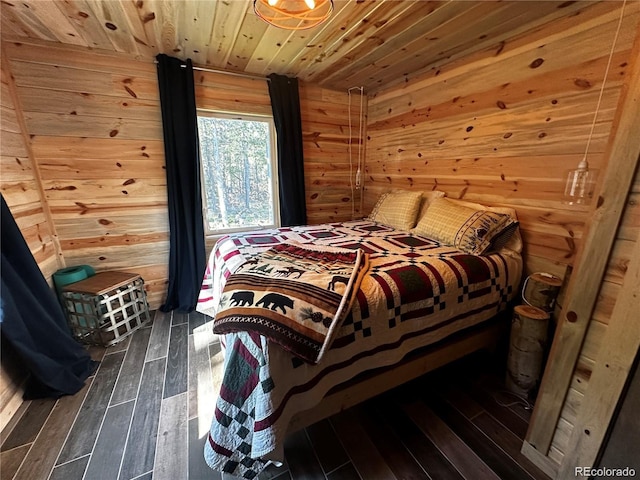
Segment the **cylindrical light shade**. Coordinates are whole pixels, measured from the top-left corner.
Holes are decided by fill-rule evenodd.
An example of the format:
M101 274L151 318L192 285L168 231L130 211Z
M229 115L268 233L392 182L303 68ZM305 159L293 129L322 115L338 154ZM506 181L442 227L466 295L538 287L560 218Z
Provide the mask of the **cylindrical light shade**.
M266 22L277 27L289 30L299 30L311 28L316 26L328 19L333 10L333 0L254 0L254 10L257 15Z
M568 171L566 181L564 196L564 203L571 205L577 204L580 205L585 205L589 204L594 192L596 176L596 171L579 167L579 168Z

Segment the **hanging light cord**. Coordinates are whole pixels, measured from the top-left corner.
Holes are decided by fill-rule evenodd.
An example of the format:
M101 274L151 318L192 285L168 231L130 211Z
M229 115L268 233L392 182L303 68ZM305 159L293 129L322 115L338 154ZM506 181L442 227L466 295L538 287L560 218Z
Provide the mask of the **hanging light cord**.
M355 217L355 192L353 180L352 140L352 116L351 111L352 101L351 103L352 95L351 91L355 89L360 90L360 101L359 124L359 136L358 159L358 166L356 174L356 185L359 189L360 183L362 157L362 137L363 127L362 123L363 117L363 86L359 87L352 87L348 89L348 116L349 138L348 151L350 171L349 180L350 178L350 185L352 209L352 221Z
M612 61L612 59L622 23L625 6L627 0L623 0L620 15L618 22L617 29L614 36L604 76L600 90L595 112L587 142L587 143L584 155L584 161L587 162L587 156L594 131L599 110L604 90L605 85Z
M362 155L362 151L364 139L363 138L364 125L363 122L363 101L364 93L363 95L364 86L359 87L360 93L360 100L359 123L359 134L358 157L358 167L356 175L356 186L358 189L361 185L361 177Z
M355 201L354 196L353 173L352 148L352 131L351 108L351 99L352 95L351 92L353 87L348 89L348 124L349 134L348 153L350 170L349 181L351 194L352 212L352 221L355 216Z

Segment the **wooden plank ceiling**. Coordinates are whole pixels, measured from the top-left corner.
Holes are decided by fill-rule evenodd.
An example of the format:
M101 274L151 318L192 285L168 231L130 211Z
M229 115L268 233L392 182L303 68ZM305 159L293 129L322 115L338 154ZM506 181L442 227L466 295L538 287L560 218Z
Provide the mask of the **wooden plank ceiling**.
M575 9L577 1L485 1L335 0L335 9L329 21L310 30L286 31L266 24L254 14L252 0L3 0L0 4L2 37L10 42L26 38L126 53L151 60L158 52L191 60L197 65L259 75L279 73L338 90L361 85L370 94L427 70L440 68L446 63L479 50L501 49L509 39Z

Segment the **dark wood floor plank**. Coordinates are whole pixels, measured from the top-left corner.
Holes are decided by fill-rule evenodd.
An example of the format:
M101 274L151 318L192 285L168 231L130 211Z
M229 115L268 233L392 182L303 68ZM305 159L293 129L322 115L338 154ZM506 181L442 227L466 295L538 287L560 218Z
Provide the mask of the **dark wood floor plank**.
M127 436L131 422L135 402L134 400L109 407L106 413L104 423L96 442L93 453L90 459L86 475L86 479L99 478L102 480L117 480L120 468L121 461Z
M450 385L439 390L440 395L450 403L455 406L457 410L461 413L468 419L472 419L481 414L485 413L485 409L472 399L469 397L470 396L457 385Z
M210 420L203 420L196 417L188 421L189 448L188 451L188 478L192 480L198 479L221 480L221 474L211 469L206 463L204 459L204 446L209 430Z
M434 480L464 480L462 476L458 471L423 432L408 418L399 405L386 402L377 406L380 416L384 415L394 431L414 457L427 473ZM379 409L384 409L382 413Z
M85 383L82 389L74 395L61 397L57 402L32 447L14 478L16 480L30 480L42 478L47 478L54 466L59 453L76 416L92 384L94 379L90 378Z
M402 405L403 409L417 426L426 434L462 475L466 480L501 480L475 453L472 449L468 446L428 407L424 403L417 401L412 401Z
M512 411L522 418L528 425L530 423L534 402L528 402L527 406L523 402L514 400L509 407Z
M258 476L258 480L272 480L278 478L285 478L282 476L289 471L289 467L286 458L280 468L272 464L266 467Z
M172 396L187 392L188 374L187 376L188 358L188 325L184 323L171 327L170 339L164 390L164 399L168 398Z
M198 390L200 386L198 382L198 368L204 369L206 368L210 368L208 355L198 355L195 346L194 335L189 335L188 340L188 418L191 419L198 416ZM205 363L205 365L201 365L201 363Z
M92 345L87 347L87 350L89 354L92 359L93 360L97 362L101 362L105 354L106 354L107 348L102 346Z
M172 320L171 325L174 326L183 324L187 324L189 321L189 314L187 313L174 312L176 311L172 312Z
M166 358L161 358L146 363L143 371L140 389L136 403L134 413L123 459L120 477L121 480L128 480L153 470L157 435L161 404Z
M475 381L470 384L468 389L464 389L469 393L470 397L501 423L520 438L524 439L528 427L528 423L515 413L508 407L499 405L493 395L488 392L482 387L480 382Z
M194 311L189 313L188 324L189 322L189 334L193 334L195 329L202 326L208 321L213 320L207 316L200 312Z
M293 479L316 480L325 480L325 476L313 450L313 448L304 430L300 430L287 436L284 446L285 456L288 460L289 470Z
M188 463L188 416L187 412L188 394L185 392L162 400L155 463L153 468L155 480L173 480L181 478L186 478L189 472ZM185 334L187 330L185 324Z
M151 333L151 327L146 327L139 330L129 337L131 342L125 356L121 370L111 400L110 404L114 405L135 399L137 395L141 376Z
M440 397L459 411L464 414L464 410L469 409L476 411L481 410L481 414L473 415L471 419L472 423L482 430L492 441L525 469L531 476L537 480L549 480L549 477L537 467L521 453L521 449L523 441L500 423L472 399L468 395L461 387L453 387L439 393Z
M472 422L499 447L504 451L536 480L551 480L548 476L521 453L522 441L487 413L482 413L474 418Z
M520 465L515 462L498 447L478 428L460 413L437 396L434 396L424 399L427 404L455 433L460 438L476 453L478 457L501 478L510 478L526 480L532 478Z
M273 477L273 480L292 480L291 474L288 470L284 472L276 477Z
M155 477L154 476L153 472L149 472L145 474L135 478L135 480L151 480Z
M89 460L90 455L87 455L65 464L57 466L53 469L52 473L48 480L82 480ZM99 478L102 480L106 480L106 477L86 477L89 478Z
M373 443L357 420L355 415L356 409L352 408L333 416L330 420L341 442L358 472L363 479L396 480L395 476L389 467L384 461L380 452Z
M533 406L533 402L523 398L507 389L504 383L504 375L500 375L484 373L476 379L475 384L478 385L498 402L508 406L508 408L521 418L528 424L531 417Z
M113 345L106 348L105 354L108 354L117 352L121 351L125 351L128 349L132 336L133 335L129 335L117 343Z
M213 337L212 333L204 330L196 330L189 338L189 364L188 368L189 380L189 418L197 417L207 419L213 418L217 396L222 380L224 355L218 342L210 346L210 342Z
M324 420L312 425L307 428L307 433L320 463L325 473L329 473L349 461L349 458L328 420Z
M162 312L157 310L152 325L152 330L146 357L146 362L164 357L168 354L169 338L171 326L171 313Z
M91 453L92 449L100 428L126 352L121 351L105 356L99 368L92 386L79 412L58 459L57 464L62 464Z
M406 449L402 445L401 440L386 422L384 418L378 414L373 405L373 402L366 402L361 406L356 408L356 412L360 411L359 420L368 436L381 454L387 464L396 477L404 479L429 480L429 477Z
M23 415L19 421L20 428L14 428L4 441L1 450L6 451L25 444L32 443L36 438L41 429L55 405L56 399L47 399L40 399L32 400Z
M31 444L26 444L21 446L13 448L14 449L3 451L0 455L0 480L11 480L18 470L22 462L31 448Z
M362 480L360 476L355 468L352 463L347 463L334 471L327 475L327 480Z

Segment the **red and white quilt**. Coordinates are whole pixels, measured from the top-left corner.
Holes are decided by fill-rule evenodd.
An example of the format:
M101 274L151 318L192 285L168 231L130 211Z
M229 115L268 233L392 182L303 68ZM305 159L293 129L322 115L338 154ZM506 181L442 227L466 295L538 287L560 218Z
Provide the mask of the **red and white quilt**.
M509 251L482 256L470 255L427 238L365 220L348 222L288 228L230 235L220 238L210 256L197 310L212 317L216 314L227 278L246 262L277 244L290 242L365 251L369 256L369 270L362 280L351 310L338 330L331 347L318 364L306 363L254 331L225 334L225 371L208 440L205 445L205 459L212 468L245 478L254 478L271 461L282 461L282 447L288 424L293 415L316 405L331 388L367 370L397 363L409 352L489 319L501 311L514 296L520 281L522 264L519 254Z

